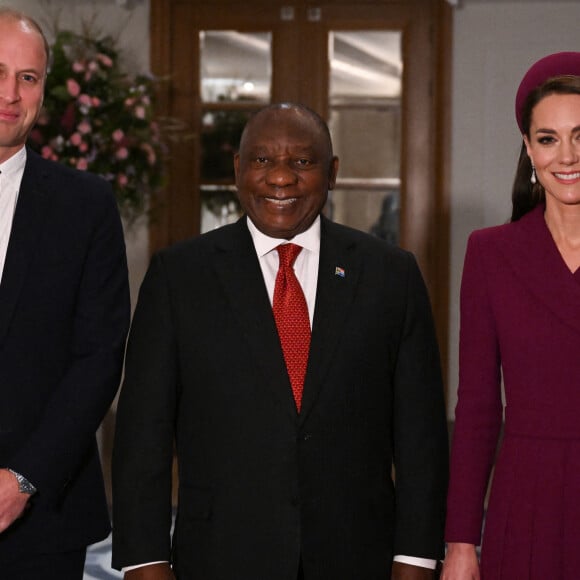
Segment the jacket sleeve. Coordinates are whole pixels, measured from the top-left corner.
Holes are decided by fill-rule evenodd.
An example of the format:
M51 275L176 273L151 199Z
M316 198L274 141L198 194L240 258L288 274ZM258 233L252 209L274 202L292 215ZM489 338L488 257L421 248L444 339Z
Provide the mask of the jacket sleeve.
M442 379L438 346L427 291L415 260L409 255L406 284L406 311L394 377L394 450L396 501L396 529L394 553L408 556L435 559L442 558L444 553L443 534L448 473L448 441Z
M446 540L450 542L463 542L478 545L481 539L484 499L493 462L502 420L501 381L499 346L485 272L485 263L481 250L481 238L476 231L469 239L464 266L460 297L461 303L458 401L455 415L455 425L451 461L451 476L448 500L448 519L446 527Z
M25 476L44 497L57 501L69 482L74 476L89 450L94 444L95 433L111 403L119 386L130 313L127 267L123 231L114 195L104 181L97 178L85 181L86 186L95 189L94 194L82 197L89 200L83 210L84 214L90 216L91 232L87 235L88 245L83 250L85 256L74 305L70 312L62 312L63 317L70 316L70 335L66 355L68 360L60 377L43 409L41 418L8 460L8 466Z
M162 259L155 256L142 285L128 344L125 377L119 400L113 457L113 567L118 568L149 562L170 560L171 499L173 447L177 391L177 355L169 292Z

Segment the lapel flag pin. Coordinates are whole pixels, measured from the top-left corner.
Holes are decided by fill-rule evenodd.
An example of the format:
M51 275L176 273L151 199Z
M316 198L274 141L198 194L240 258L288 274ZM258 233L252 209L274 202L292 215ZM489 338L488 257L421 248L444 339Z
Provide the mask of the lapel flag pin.
M335 275L344 278L345 276L345 271L342 267L336 266L335 269Z

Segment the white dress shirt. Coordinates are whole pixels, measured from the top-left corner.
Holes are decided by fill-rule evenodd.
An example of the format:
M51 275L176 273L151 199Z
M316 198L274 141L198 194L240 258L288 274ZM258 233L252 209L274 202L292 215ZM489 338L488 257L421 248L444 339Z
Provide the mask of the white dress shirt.
M303 248L296 258L294 265L294 271L305 295L310 321L312 327L317 286L319 260L320 252L320 217L317 217L309 229L293 238L289 241ZM279 255L275 247L288 242L277 238L271 238L260 231L248 217L247 222L262 271L271 305L273 301L275 282L279 266Z
M320 251L321 225L320 217L317 217L311 226L304 232L292 238L289 242L300 246L304 249L298 254L294 264L294 271L304 293L308 309L311 328L313 321L318 275ZM276 277L279 265L279 257L276 247L288 241L270 237L261 232L248 217L247 223L259 261L270 302L272 305ZM427 559L396 555L394 560L417 566L434 569L437 561ZM126 571L146 565L155 564L161 562L150 562L150 563L122 568Z
M14 214L19 191L26 161L26 148L22 147L19 151L7 160L0 164L0 283L2 278Z

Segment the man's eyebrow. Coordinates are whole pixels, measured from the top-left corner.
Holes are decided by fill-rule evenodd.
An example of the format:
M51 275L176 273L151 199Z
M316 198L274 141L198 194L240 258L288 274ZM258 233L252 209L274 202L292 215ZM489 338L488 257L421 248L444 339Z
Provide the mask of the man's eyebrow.
M42 76L43 72L38 69L34 67L26 67L16 71L17 74L30 73L32 73L39 76ZM4 70L11 67L5 63L0 62L0 70Z
M42 71L38 69L33 67L28 67L30 68L26 68L16 71L20 74L25 73L33 73L40 76L41 74L42 76Z

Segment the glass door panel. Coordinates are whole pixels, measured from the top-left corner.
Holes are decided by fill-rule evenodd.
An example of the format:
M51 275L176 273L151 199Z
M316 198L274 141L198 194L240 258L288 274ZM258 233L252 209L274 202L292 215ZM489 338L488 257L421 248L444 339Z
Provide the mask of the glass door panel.
M204 103L230 102L243 100L259 102L265 104L269 103L271 92L271 52L272 36L270 32L241 32L234 30L207 30L200 33L200 42L201 98Z
M395 243L399 241L399 216L400 198L402 69L401 32L385 30L358 30L354 31L330 31L329 36L330 77L329 82L329 124L336 153L340 158L339 177L336 188L331 194L326 212L333 220L374 234Z
M242 130L252 112L270 102L272 82L272 36L270 32L241 32L234 30L206 30L200 32L200 93L202 106L200 187L201 191L201 231L204 232L236 220L241 213L235 192L232 157L238 145Z

